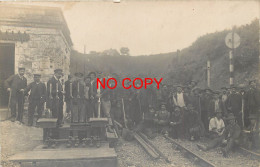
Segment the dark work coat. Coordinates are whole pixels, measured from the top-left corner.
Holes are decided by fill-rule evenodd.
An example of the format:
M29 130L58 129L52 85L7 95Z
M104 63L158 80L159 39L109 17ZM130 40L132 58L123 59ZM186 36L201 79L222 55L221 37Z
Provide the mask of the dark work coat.
M20 79L20 76L17 74L15 75L10 76L6 81L5 79L5 84L4 82L6 88L11 88L12 92L11 91L11 96L15 97L16 96L21 93L19 92L21 89L25 89L27 86L27 80L23 75Z
M95 81L93 81L92 84L90 82L89 96L89 97L93 96L96 100L97 90L97 82Z
M33 82L29 84L25 90L25 94L26 94L30 91L31 91L29 97L29 101L36 100L40 100L42 104L43 103L46 101L46 88L45 84L41 82L37 84L36 82Z
M173 112L172 111L170 118L170 122L175 123L174 125L171 125L171 128L170 135L174 138L184 137L185 131L183 124L183 115L181 113L177 114L176 114Z
M72 91L71 93L72 87L72 82L68 80L65 82L65 102L69 102L69 100L71 99ZM71 84L71 89L70 87Z
M131 120L133 120L137 125L142 119L142 117L143 113L141 109L140 93L141 92L137 93L136 90L131 96L131 100L129 113L126 114L130 114L127 116L131 118Z
M215 115L216 110L215 105L215 101L213 98L209 103L207 111L208 111L208 115L207 116L211 118L213 118ZM220 98L218 102L220 112L224 111L222 110L223 106L223 104Z
M192 95L190 98L190 102L196 111L198 111L199 117L201 114L201 97L197 95Z
M78 98L79 95L80 99L84 99L85 92L84 91L84 84L86 84L81 81L74 81L72 84L72 95L74 99Z
M148 87L146 91L147 91L146 95L147 93L148 103L148 104L153 106L153 108L156 108L157 100L156 93L153 87L149 87L149 89Z
M63 89L60 81L55 79L53 76L47 83L47 108L51 107L50 106L50 103L49 102L51 101L50 97L55 98L56 98L57 95L59 97L59 101L63 101L63 92L62 94ZM50 91L50 87L52 88ZM58 84L58 89L57 87Z
M239 115L242 108L242 98L241 94L237 93L233 93L229 95L227 102L227 107L230 111L232 113L237 117Z
M245 97L245 110L247 111L245 111L247 114L248 115L252 113L252 114L256 114L258 112L259 104L259 99L260 101L259 95L259 91L257 89L253 89L251 88L246 92Z
M201 98L201 119L203 123L206 130L208 130L209 122L208 118L209 114L208 108L209 109L210 107L209 106L212 99L212 97L208 95L203 95Z

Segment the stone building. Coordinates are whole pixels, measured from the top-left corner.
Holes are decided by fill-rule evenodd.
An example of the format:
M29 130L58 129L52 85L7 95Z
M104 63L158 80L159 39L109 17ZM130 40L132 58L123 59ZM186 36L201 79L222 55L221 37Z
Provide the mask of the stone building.
M18 5L1 4L0 5L0 72L1 84L0 93L1 99L0 99L2 107L7 105L6 91L3 87L3 83L6 78L13 74L17 74L19 66L24 66L26 69L26 75L29 84L33 79L33 73L40 73L42 76L42 81L46 82L52 76L54 69L59 68L63 69L64 73L64 78L66 78L70 70L70 54L72 47L72 43L69 30L62 12L60 8L47 7Z

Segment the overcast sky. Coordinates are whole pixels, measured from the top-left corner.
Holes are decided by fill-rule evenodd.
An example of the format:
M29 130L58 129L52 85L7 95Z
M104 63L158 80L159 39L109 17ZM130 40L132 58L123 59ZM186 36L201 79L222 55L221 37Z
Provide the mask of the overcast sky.
M122 47L128 47L132 56L148 54L172 52L189 46L200 36L205 34L232 28L233 24L237 26L250 23L254 19L259 17L259 6L258 1L169 1L121 1L121 3L113 3L112 0L109 2L82 2L58 3L62 8L70 30L72 40L74 44L74 49L83 52L86 44L86 52L93 51L102 51L106 49L114 48L119 50Z

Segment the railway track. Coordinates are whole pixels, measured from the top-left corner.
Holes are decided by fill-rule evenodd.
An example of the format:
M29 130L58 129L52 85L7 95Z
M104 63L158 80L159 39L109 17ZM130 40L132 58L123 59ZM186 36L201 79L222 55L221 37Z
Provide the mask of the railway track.
M171 162L168 157L163 154L147 137L147 136L142 133L135 133L135 138L141 145L150 156L154 159L160 159L158 158L165 160L165 162L170 163L172 163ZM193 164L197 166L208 167L215 167L217 166L213 164L195 153L173 139L169 137L166 137L170 142L177 146L176 148L182 152L185 157L189 159L190 162L191 160Z
M175 145L176 145L178 149L182 152L184 156L196 164L196 165L204 167L216 167L216 165L210 162L202 157L191 150L187 148L175 140L167 136L165 138L167 139Z
M253 159L258 160L260 160L260 154L247 149L242 147L239 147L238 151L242 154L248 156L249 156Z

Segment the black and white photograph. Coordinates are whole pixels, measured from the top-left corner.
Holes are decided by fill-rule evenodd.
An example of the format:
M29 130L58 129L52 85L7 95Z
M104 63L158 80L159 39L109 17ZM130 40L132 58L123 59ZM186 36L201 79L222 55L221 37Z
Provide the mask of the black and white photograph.
M139 0L65 0L61 1L25 0L0 0L0 167L260 167L260 21L260 0L255 0Z

